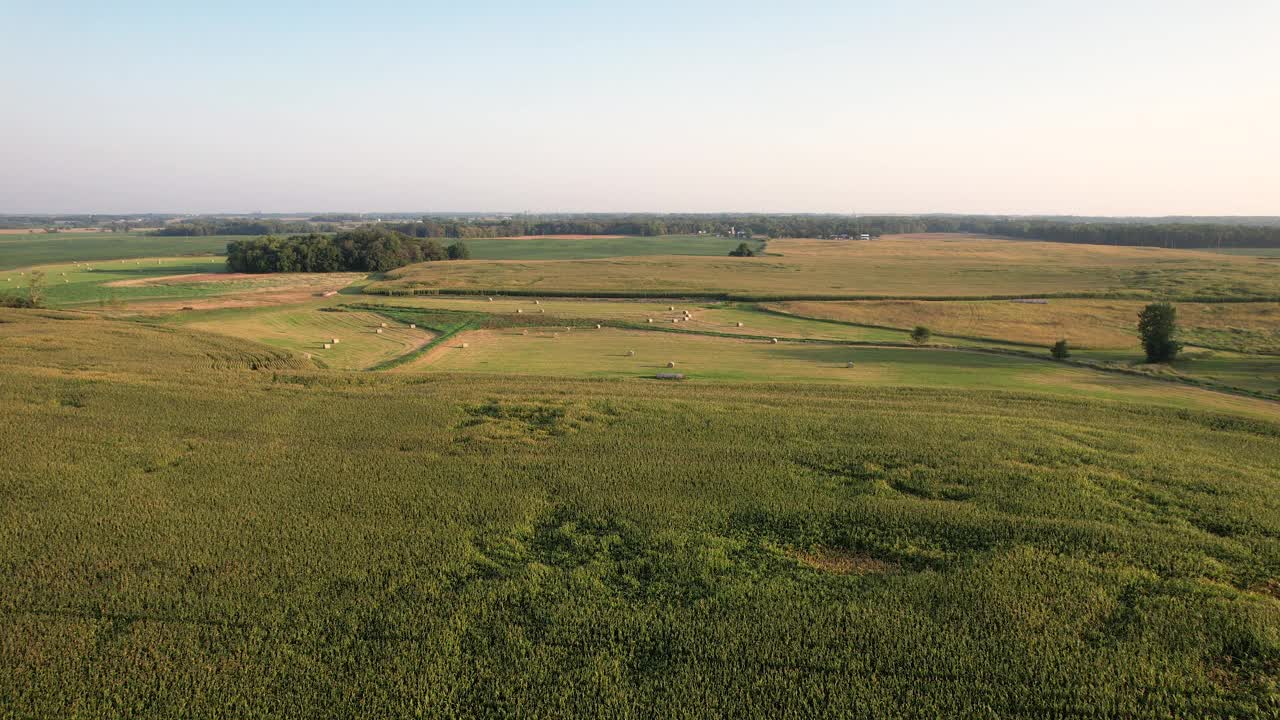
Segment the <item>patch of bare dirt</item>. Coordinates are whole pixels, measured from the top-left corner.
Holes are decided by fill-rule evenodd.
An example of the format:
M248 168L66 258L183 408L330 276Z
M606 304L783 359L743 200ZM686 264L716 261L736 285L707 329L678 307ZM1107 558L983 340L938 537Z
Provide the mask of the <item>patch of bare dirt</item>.
M808 567L825 572L841 575L858 575L891 573L898 570L898 566L893 563L845 550L819 547L809 551L798 551L791 553L792 557Z

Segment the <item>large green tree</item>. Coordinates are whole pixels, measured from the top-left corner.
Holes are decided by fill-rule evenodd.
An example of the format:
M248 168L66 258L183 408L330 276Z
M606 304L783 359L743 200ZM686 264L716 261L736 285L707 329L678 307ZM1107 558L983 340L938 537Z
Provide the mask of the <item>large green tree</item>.
M1175 338L1177 330L1175 306L1165 302L1148 304L1139 315L1138 332L1149 363L1168 362L1174 359L1182 348Z

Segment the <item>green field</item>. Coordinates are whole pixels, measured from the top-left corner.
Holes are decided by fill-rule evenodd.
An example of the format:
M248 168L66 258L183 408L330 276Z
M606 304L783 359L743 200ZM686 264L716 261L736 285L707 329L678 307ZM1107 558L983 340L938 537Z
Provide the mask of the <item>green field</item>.
M20 270L0 271L0 291L25 296L29 295L29 284L33 271L44 272L45 305L56 307L95 306L118 310L128 304L172 300L194 300L275 292L290 292L303 295L342 288L364 277L357 273L291 274L244 276L228 274L223 258L163 257L147 257L121 260L69 263L35 266Z
M0 311L0 718L602 717L1169 718L1280 717L1280 401L1276 302L1178 303L1186 352L1171 364L1144 365L1133 332L1140 299L1052 300L1047 306L971 299L982 295L1111 292L1263 299L1280 287L1269 261L1196 252L927 237L866 242L772 241L764 259L663 255L592 260L548 259L651 249L691 238L501 240L485 251L538 253L534 259L437 263L373 277L360 274L231 276L218 258L160 256L46 265L50 309ZM814 298L831 286L867 294L968 295L969 301L733 301L707 297L721 292ZM378 295L444 277L471 291L498 280L508 295ZM1070 363L1048 360L1045 345L1065 333L1078 348ZM551 287L589 294L638 294L661 285L663 297L551 297ZM935 329L928 346L906 347L913 324ZM31 268L0 273L20 287Z
M896 717L1257 717L1275 714L1280 612L1275 579L1280 568L1280 423L1218 412L1011 390L526 379L517 376L362 374L359 381L216 335L47 312L0 311L0 490L0 561L7 591L0 595L0 694L10 715L37 717L593 716L636 717L773 716L781 706L818 714ZM111 427L111 443L85 441Z
M64 232L47 234L0 234L0 270L40 265L181 255L221 255L225 253L227 241L238 239L234 236L174 237L153 236L148 233L107 233Z

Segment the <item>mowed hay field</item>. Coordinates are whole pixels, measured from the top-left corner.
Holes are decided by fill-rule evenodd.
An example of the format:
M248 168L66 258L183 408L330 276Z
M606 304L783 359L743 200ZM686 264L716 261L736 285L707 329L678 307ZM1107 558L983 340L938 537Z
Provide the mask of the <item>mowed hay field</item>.
M765 307L799 316L905 329L924 324L938 334L996 339L1045 346L1064 338L1078 348L1134 350L1139 347L1136 318L1145 305L1144 301L1112 300L1052 299L1046 304L1017 303L1006 301L914 301L786 302L769 304ZM1256 303L1177 303L1180 339L1187 344L1241 351L1280 353L1280 303L1260 302Z
M936 297L1068 293L1132 293L1165 296L1280 297L1280 274L1264 259L1189 251L1148 248L1093 246L944 236L940 237L888 237L875 241L776 240L768 243L768 256L751 258L663 257L552 261L469 261L419 264L396 270L368 286L369 292L402 293L438 291L536 294L613 294L638 296L729 295L760 298L889 296Z
M333 372L293 364L259 345L214 335L64 313L0 311L0 658L0 695L8 716L86 718L278 717L758 717L773 716L1182 718L1275 716L1280 665L1280 423L1220 413L1013 391L658 382Z
M622 326L652 324L653 328L740 335L841 340L869 342L907 342L909 333L868 327L858 327L758 312L744 304L709 301L649 300L505 297L443 296L386 296L366 295L359 298L361 304L399 308L414 308L490 314L514 323L551 325L558 319L569 321L595 321ZM686 322L684 311L691 313ZM673 326L672 319L680 321Z
M649 237L631 236L536 236L513 238L477 238L464 240L473 258L479 260L509 259L520 260L585 259L631 256L670 255L692 255L723 256L737 247L742 240L711 235L666 235ZM763 243L751 242L756 247Z
M407 325L370 312L346 311L338 312L319 304L255 309L230 309L205 312L184 313L173 320L189 328L238 337L293 351L300 354L306 353L329 368L356 370L367 369L415 350L430 342L434 334L423 328L410 329ZM335 337L341 342L331 343Z
M455 372L600 378L649 378L646 383L672 382L653 379L656 373L685 373L687 382L849 383L866 386L895 386L1015 390L1148 402L1180 407L1210 408L1280 418L1280 407L1272 402L1230 395L1158 380L1068 366L1043 360L962 350L850 346L803 342L771 343L767 340L712 337L690 333L585 328L537 327L473 331L457 335L396 370L400 372Z

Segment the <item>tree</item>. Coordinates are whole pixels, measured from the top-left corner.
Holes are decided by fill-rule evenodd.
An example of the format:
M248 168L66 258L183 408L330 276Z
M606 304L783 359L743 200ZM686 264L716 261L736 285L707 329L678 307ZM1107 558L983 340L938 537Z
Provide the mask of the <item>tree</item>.
M1139 315L1138 332L1147 356L1147 361L1153 363L1172 361L1181 349L1181 345L1175 339L1177 329L1175 308L1167 302L1148 304Z
M737 248L729 252L729 255L735 257L753 257L755 253L746 242L741 242Z
M45 273L40 270L34 270L29 277L28 286L28 298L32 307L39 307L43 304L45 284Z
M917 345L923 345L929 342L931 338L931 332L926 326L916 326L911 332L910 337L913 343Z
M1063 360L1070 357L1070 351L1067 340L1061 339L1051 347L1050 352L1052 357L1059 360Z
M466 260L471 259L471 252L465 242L459 241L448 246L447 251L449 260Z

